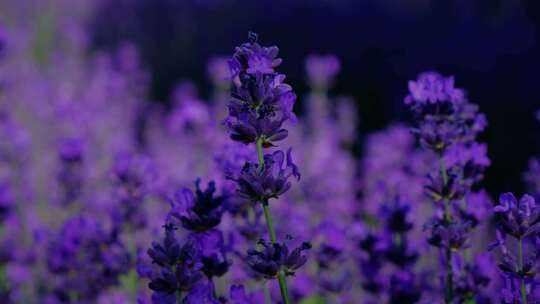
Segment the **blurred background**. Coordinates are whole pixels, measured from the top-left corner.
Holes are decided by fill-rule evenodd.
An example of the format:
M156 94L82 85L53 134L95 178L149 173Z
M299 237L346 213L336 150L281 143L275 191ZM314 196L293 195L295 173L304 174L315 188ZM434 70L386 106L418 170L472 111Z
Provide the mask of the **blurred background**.
M304 59L310 53L334 53L342 61L342 70L336 82L335 92L351 95L357 100L360 136L384 126L393 120L410 121L402 101L407 92L407 81L426 70L436 70L444 74L455 75L457 86L465 88L471 101L476 102L487 115L490 125L482 140L487 141L492 165L486 174L486 188L494 195L502 191L523 191L522 174L527 165L527 157L540 151L540 125L533 114L540 108L540 93L538 81L540 66L540 8L538 1L498 0L436 0L380 0L259 1L209 0L187 1L164 0L148 1L123 0L106 2L92 20L94 46L100 48L112 47L125 40L131 41L141 48L143 62L152 70L151 99L161 101L167 100L167 95L178 81L185 78L193 79L200 87L202 96L210 94L206 73L207 58L216 55L229 54L238 43L244 41L249 30L259 33L263 44L279 45L284 62L281 67L299 96L306 91L304 75ZM303 107L301 97L297 108Z
M407 93L407 82L424 70L435 70L448 75L455 75L457 86L466 89L471 100L479 105L491 124L481 139L488 143L492 164L486 175L485 185L492 195L505 191L523 191L522 174L527 165L527 159L540 151L540 126L533 115L540 107L540 92L537 81L540 68L540 12L538 1L500 0L437 0L364 0L277 1L199 0L118 0L114 1L88 1L69 5L69 10L57 12L66 20L73 19L73 23L84 23L90 35L88 43L91 50L113 50L127 41L134 43L141 53L142 63L151 76L148 99L165 104L175 85L186 79L194 80L204 98L211 94L211 84L208 80L206 65L211 56L231 54L235 46L245 40L249 30L259 33L263 44L278 44L284 59L282 69L300 97L308 91L304 75L304 60L309 53L335 53L342 62L342 69L331 93L351 95L356 99L359 118L359 139L354 153L360 153L362 140L369 132L380 129L392 121L411 121L401 100ZM9 21L37 27L36 57L51 47L44 36L53 25L54 1L43 2L38 10L35 0L6 4L0 16ZM36 15L33 22L24 22L33 11ZM304 98L300 98L296 108L301 111Z
M464 158L480 158L470 174L481 175L488 162L483 156L486 142L491 163L481 183L463 184L468 193L453 203L464 219L458 228L466 235L473 219L478 233L471 235L474 246L463 267L479 263L494 271L495 259L484 251L495 237L493 211L494 199L507 190L521 195L526 189L523 173L527 172L528 191L540 198L540 161L528 161L540 153L540 93L537 74L540 68L540 8L537 0L319 0L315 1L283 0L21 0L0 2L0 303L34 303L36 299L67 299L75 303L133 303L137 299L149 299L148 279L159 280L159 267L146 252L151 242L162 238L164 221L177 207L186 203L177 191L187 191L198 176L204 188L209 180L215 180L219 192L230 198L216 212L223 231L214 231L221 244L210 253L225 270L216 275L216 295L228 295L230 284L249 284L250 292L262 293L262 285L254 283L241 255L265 234L261 208L236 199L238 184L230 179L256 158L255 147L232 142L222 124L231 87L226 59L255 31L262 46L278 45L283 63L278 67L299 97L294 107L299 122L277 149L294 148L293 158L302 172L302 179L272 206L278 239L311 240L316 257L295 276L291 294L302 303L358 303L357 298L381 300L376 287L392 300L392 287L399 287L432 304L442 297L438 268L439 251L425 242L425 224L431 225L432 234L442 230L431 219L442 221L441 203L433 205L424 192L427 174L441 171L432 152L419 148L409 128L414 122L403 100L409 93L408 83L430 69L455 78L455 87L465 89L469 100L485 112L489 125L476 144L457 152ZM497 275L487 271L486 295L495 296L504 282L490 279ZM183 241L195 232L185 227L171 233ZM402 277L401 270L415 267L419 252L418 272ZM393 252L406 255L404 264L394 265ZM327 266L327 249L336 253L331 266ZM477 272L474 267L461 272L464 279ZM269 287L272 297L280 296L276 283ZM405 228L392 228L395 215ZM190 294L200 289L188 287ZM215 274L204 274L210 281Z

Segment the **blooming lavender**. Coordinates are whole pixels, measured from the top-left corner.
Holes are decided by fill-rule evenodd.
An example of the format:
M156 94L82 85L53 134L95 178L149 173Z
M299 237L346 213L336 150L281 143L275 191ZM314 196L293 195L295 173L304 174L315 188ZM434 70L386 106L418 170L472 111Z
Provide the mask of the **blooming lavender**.
M311 55L307 57L305 64L306 68L306 72L309 84L316 90L320 90L325 91L334 84L335 78L341 67L339 60L336 56L332 55Z
M233 140L245 143L255 143L264 147L270 147L275 142L285 139L289 132L282 126L287 120L296 121L296 116L292 110L297 96L292 92L292 87L284 83L285 75L276 73L274 69L281 63L281 59L277 57L278 47L263 47L257 43L258 35L250 33L248 42L238 47L229 62L233 84L230 101L228 105L229 115L225 121Z
M126 153L118 153L115 158L112 167L112 173L114 188L113 195L117 203L112 213L115 223L122 223L130 230L139 229L145 226L147 221L143 204L145 198L150 190L150 185L155 176L155 172L150 160L143 156Z
M247 259L247 263L256 271L271 279L277 277L279 273L283 273L286 275L294 275L296 270L303 266L307 260L307 256L302 252L311 249L311 244L304 242L298 247L291 251L286 244L281 244L277 243L271 244L262 239L258 243L262 248L262 250L252 250L248 251Z
M486 145L477 140L487 121L452 79L429 71L410 83L406 102L417 121L412 133L406 125L394 124L373 134L358 134L356 100L335 95L338 73L351 67L334 55L309 55L304 62L291 62L291 68L304 66L307 90L302 101L305 110L296 118L296 93L279 72L281 62L277 47L264 47L252 32L245 43L236 48L232 58L211 57L206 70L213 92L200 90L209 86L184 79L173 88L166 102L147 102L148 76L133 45L125 44L113 52L90 48L93 35L84 28L101 1L40 0L28 6L2 1L0 7L8 22L0 24L0 303L236 303L442 303L444 298L449 303L533 303L540 298L538 282L538 199L539 164L533 158L525 177L530 195L519 199L504 193L495 209L488 192L480 187L490 161ZM494 222L497 226L495 251L485 253L487 235L494 235ZM361 160L356 159L356 148L362 147ZM417 148L413 134L421 144Z
M62 188L63 195L62 196L62 204L67 205L77 202L81 197L83 190L83 159L84 161L83 145L81 141L74 138L64 140L59 150L60 169L58 173L58 180Z
M182 245L178 243L175 233L176 228L172 225L165 225L165 237L162 243L154 242L148 250L148 255L151 257L154 267L148 267L144 265L139 266L139 276L150 278L149 288L154 291L152 298L153 303L177 303L177 297L183 295L180 293L191 291L196 283L200 281L204 276L202 271L203 267L201 260L200 250L191 242Z
M499 268L503 274L505 282L505 287L501 293L501 303L521 303L525 304L536 299L533 294L537 284L537 270L540 265L538 259L538 245L540 240L538 234L538 223L540 223L540 207L532 196L525 194L518 201L512 193L502 193L499 199L499 204L493 209L496 213L497 233L497 241L492 247L499 247L502 257L499 264Z
M287 254L286 244L278 243L269 206L269 200L278 198L292 186L288 180L292 175L299 179L300 175L296 166L292 160L291 148L286 154L281 151L277 151L271 154L264 154L264 148L274 146L274 142L285 139L289 132L282 126L287 120L296 121L296 116L292 111L296 97L290 86L284 83L285 75L279 74L273 70L281 63L281 59L277 58L278 47L263 47L258 44L258 35L249 32L249 41L238 47L229 63L233 80L231 99L228 105L229 113L226 123L232 139L248 144L255 144L257 149L258 164L246 163L239 174L235 178L238 184L238 192L240 196L254 203L258 203L262 205L271 243L261 242L262 246L266 248L266 252L252 251L248 252L248 263L254 270L278 279L283 303L290 304L286 276L295 273L289 269L295 269L303 265L305 257L300 253L310 247L306 245L296 249L291 254L291 258Z
M380 224L381 230L369 233L359 240L358 245L361 252L358 262L360 271L363 275L362 287L376 299L384 298L389 303L416 303L422 299L422 294L429 286L424 281L421 273L417 273L416 266L420 254L410 237L410 233L414 227L411 217L409 204L402 201L398 197L381 206L380 213L382 220Z
M194 244L198 246L201 252L201 260L203 264L202 270L209 279L213 277L220 277L228 271L231 262L227 258L227 247L225 246L223 233L215 227L220 224L226 203L227 197L215 195L216 190L216 186L213 181L209 183L207 189L203 191L200 188L200 180L197 180L195 194L189 189L185 188L180 190L176 193L174 203L168 217L170 223L180 222L182 227L190 232L188 239Z
M484 115L478 112L478 107L467 100L464 91L455 87L453 77L446 77L434 72L426 72L419 75L418 80L409 82L409 94L405 99L405 104L409 106L416 120L417 126L413 131L417 136L423 148L432 152L439 158L439 165L430 172L425 186L426 192L437 204L436 208L442 211L442 217L438 211L427 226L431 234L427 240L430 244L441 249L445 257L446 276L445 281L445 303L452 303L459 294L455 294L454 281L453 255L459 254L463 250L469 246L468 240L473 227L471 221L453 210L463 208L466 203L463 198L470 192L473 185L482 179L484 169L491 163L486 155L486 147L476 142L476 135L486 127L486 120Z
M130 257L126 247L118 237L117 231L105 228L102 223L88 216L79 216L68 219L59 232L53 238L47 251L46 259L49 272L58 278L46 288L50 288L50 297L69 303L91 303L103 292L110 287L119 285L119 277L128 271L130 263Z

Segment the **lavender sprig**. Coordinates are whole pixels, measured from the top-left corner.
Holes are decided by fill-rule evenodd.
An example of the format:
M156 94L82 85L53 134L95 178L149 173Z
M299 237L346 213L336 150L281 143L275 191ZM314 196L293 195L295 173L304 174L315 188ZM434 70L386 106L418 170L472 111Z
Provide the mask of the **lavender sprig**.
M288 180L290 176L300 177L298 170L291 157L291 150L287 151L286 164L283 168L285 155L281 150L265 156L264 148L274 146L274 142L285 139L288 135L288 131L282 127L286 120L296 121L296 117L292 110L296 97L290 86L284 83L285 76L275 72L274 68L281 64L281 59L277 58L278 47L263 47L257 43L258 35L249 32L249 41L238 47L229 63L233 79L232 96L228 106L229 110L229 115L225 122L233 140L248 144L255 143L257 150L258 164L246 163L241 172L236 178L240 195L252 202L261 203L271 243L266 248L274 248L274 251L283 252L287 247L277 242L274 224L269 206L269 199L277 198L288 190L291 186ZM286 268L285 263L277 263L271 277L277 276L283 303L290 304L286 275L293 275ZM247 254L251 257L250 264L257 272L262 264L258 262L264 254L254 251ZM290 254L298 254L309 247L303 247ZM298 268L305 263L297 264Z
M521 300L521 304L527 304L529 297L529 291L533 289L532 286L536 284L535 279L537 269L540 265L538 257L538 243L540 239L538 232L540 229L540 206L532 196L526 194L518 201L512 193L504 193L500 195L499 204L493 209L496 213L497 231L497 242L491 248L499 247L502 254L502 260L499 266L505 277L506 282L517 282L517 284L506 284L507 286L503 291L502 299L503 303L513 303ZM512 243L507 240L508 237L514 240ZM526 285L530 285L529 289Z
M409 82L409 88L410 94L405 98L405 102L410 108L417 122L417 126L414 130L423 148L433 152L437 155L439 161L438 168L432 171L425 186L426 192L437 203L442 204L442 218L436 215L434 220L427 226L431 231L429 243L442 249L446 258L446 273L445 302L451 304L454 300L454 273L452 256L467 247L469 234L473 226L468 217L462 215L467 213L461 211L465 206L457 204L471 191L472 185L481 180L483 171L490 163L486 155L486 147L475 142L477 134L483 130L487 123L484 115L478 112L478 106L467 101L463 90L454 87L454 77L446 77L434 72L427 72L419 75L418 80Z

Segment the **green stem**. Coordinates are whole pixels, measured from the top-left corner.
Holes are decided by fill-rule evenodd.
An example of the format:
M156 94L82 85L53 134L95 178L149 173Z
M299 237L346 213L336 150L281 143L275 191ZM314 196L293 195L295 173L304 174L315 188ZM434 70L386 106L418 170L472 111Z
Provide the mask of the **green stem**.
M278 275L278 280L280 288L280 290L284 304L290 304L290 301L288 295L288 289L287 285L286 278L283 272L279 272Z
M262 203L265 219L270 236L270 241L271 239L272 244L276 243L276 237L275 230L273 226L273 222L271 214L269 209L269 205L268 202L264 202Z
M276 243L276 236L272 218L271 213L269 207L268 201L263 201L262 203L265 219L270 237L271 243L274 244ZM288 295L288 290L285 275L281 270L278 274L278 280L280 288L282 299L284 304L289 304L290 302ZM259 165L260 170L262 171L264 167L264 160L263 147L262 145L263 141L260 137L256 142Z
M519 238L518 243L518 263L520 274L523 270L523 245L522 238ZM520 279L520 288L521 300L522 304L527 304L527 299L525 281L523 275Z
M261 172L264 168L264 161L263 146L263 140L264 139L260 138L256 141L258 160L259 165L259 169Z
M446 291L445 299L445 303L451 304L453 300L453 278L452 257L452 253L451 248L446 248L447 268ZM443 198L444 206L444 218L446 223L450 224L452 220L452 214L449 199L446 197ZM445 188L448 182L448 178L445 164L444 160L441 156L440 161L440 173L442 177L444 186L443 188Z
M269 288L267 282L263 282L264 298L264 300L265 304L271 304L271 296Z

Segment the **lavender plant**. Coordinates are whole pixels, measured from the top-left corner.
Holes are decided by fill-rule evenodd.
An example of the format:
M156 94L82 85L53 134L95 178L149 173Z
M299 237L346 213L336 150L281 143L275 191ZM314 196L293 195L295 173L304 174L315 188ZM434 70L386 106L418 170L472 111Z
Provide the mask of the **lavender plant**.
M540 223L540 207L532 196L528 195L524 195L518 201L512 193L502 193L499 199L499 204L493 208L496 213L497 233L497 242L492 246L500 249L502 256L499 267L504 277L504 287L501 291L501 296L500 298L502 303L523 303L521 304L534 303L537 298L535 292L537 292L537 270L539 266L538 258L539 248L538 223Z
M238 47L229 63L233 80L231 99L228 105L229 113L225 123L231 135L231 139L247 144L255 144L257 149L258 164L246 162L240 173L232 177L237 183L240 196L254 204L258 204L262 206L270 240L270 245L263 240L259 243L266 249L262 251L253 250L248 252L248 263L253 269L269 278L278 278L282 300L286 304L290 303L286 276L294 274L294 270L300 267L306 262L306 258L301 252L310 248L307 243L289 253L286 244L278 243L268 200L278 198L291 188L290 177L300 178L300 174L292 159L292 151L290 147L287 153L278 150L270 154L264 154L264 148L273 147L275 142L285 139L289 133L283 126L286 121L296 121L296 116L292 111L296 97L290 86L284 83L285 75L279 74L274 70L281 62L277 47L263 47L258 44L258 35L250 33L248 42Z
M454 79L450 77L445 77L433 72L427 72L419 75L416 81L409 82L409 89L410 93L405 99L405 104L409 106L416 119L417 126L414 130L423 148L432 152L437 156L439 165L430 172L425 187L426 191L436 204L436 210L434 218L429 223L427 228L430 232L428 242L432 245L441 249L445 259L446 276L444 280L445 288L445 303L453 303L456 298L467 297L456 293L454 259L468 247L471 230L475 224L462 210L468 205L464 198L470 192L473 185L482 179L484 169L491 163L486 155L486 146L476 142L476 137L486 126L486 120L484 115L478 112L478 107L467 100L464 91L454 87Z
M24 8L0 2L0 11L11 19L0 25L0 303L231 303L235 304L262 303L535 303L540 297L538 282L539 207L537 202L540 166L532 159L526 177L531 195L517 199L509 193L503 194L494 209L488 193L479 186L489 162L486 145L476 139L486 126L486 119L451 79L429 71L410 83L406 102L417 122L411 135L408 127L398 123L373 134L358 136L355 100L334 95L339 71L350 67L333 55L309 55L304 64L309 92L301 100L305 109L297 119L293 109L298 98L279 71L278 47L263 47L252 32L247 42L237 47L231 59L214 55L208 63L208 77L214 88L209 101L189 79L179 82L169 95L169 106L146 102L149 75L145 72L135 47L125 44L110 52L88 49L89 36L84 25L97 7L96 1L39 0ZM486 252L486 235L496 235L495 251ZM355 147L363 148L360 160L352 154ZM421 145L416 147L413 134Z

